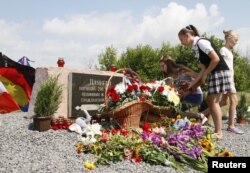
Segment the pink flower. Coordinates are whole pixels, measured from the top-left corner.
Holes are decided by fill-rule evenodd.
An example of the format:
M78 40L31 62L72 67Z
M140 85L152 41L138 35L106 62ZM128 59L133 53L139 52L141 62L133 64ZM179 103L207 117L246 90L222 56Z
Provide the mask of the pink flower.
M107 133L103 133L102 138L101 137L100 141L106 143L108 140L109 142L109 135Z
M130 160L132 158L132 154L133 154L132 150L124 148L125 161L126 160Z

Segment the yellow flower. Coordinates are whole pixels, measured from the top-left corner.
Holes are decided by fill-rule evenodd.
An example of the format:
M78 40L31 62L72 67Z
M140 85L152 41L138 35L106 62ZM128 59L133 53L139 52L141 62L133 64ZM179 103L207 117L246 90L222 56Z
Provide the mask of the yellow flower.
M134 150L135 156L139 156L140 148L141 150L141 145L137 145Z
M154 128L158 127L157 123L152 123L149 125L153 128Z
M210 138L204 138L203 140L199 142L199 145L203 147L206 151L210 152L210 153L214 151L215 147L213 142L212 142Z
M226 150L222 151L224 152L216 153L216 156L223 157L232 157L233 156L232 152Z
M94 164L94 162L85 161L84 163L84 167L90 170L94 170L96 167Z
M175 122L177 120L175 118L171 118L171 122Z
M181 119L181 115L177 115L176 119Z
M176 106L180 103L180 99L178 95L172 90L171 90L168 95L168 99L169 101L174 103L175 107Z

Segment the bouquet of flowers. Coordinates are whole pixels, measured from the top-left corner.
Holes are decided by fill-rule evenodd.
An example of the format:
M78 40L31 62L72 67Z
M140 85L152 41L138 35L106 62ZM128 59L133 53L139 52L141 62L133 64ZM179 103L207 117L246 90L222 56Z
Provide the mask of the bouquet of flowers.
M124 81L118 84L106 88L105 99L105 106L104 113L108 114L111 117L122 127L138 127L139 125L142 113L151 110L151 112L167 115L167 116L173 113L173 110L178 110L178 106L180 102L180 98L179 98L177 90L169 85L166 85L165 80L159 81L155 81L147 83L143 83L139 80L132 80L135 78L129 78L125 76ZM109 81L106 86L109 86Z
M124 83L126 82L122 82L118 84L110 87L107 89L107 93L106 94L108 98L108 100L107 105L110 110L113 110L120 107L126 103L136 100L141 101L145 101L145 94L143 94L143 90L140 89L140 85L138 83L128 84Z
M157 106L171 106L175 107L179 105L180 101L180 99L178 95L178 91L172 86L166 84L165 81L155 81L150 83L149 83L146 85L150 88L150 92L149 99L152 103L153 104Z
M135 100L144 101L148 100L149 101L155 106L176 107L180 104L180 98L179 98L177 90L173 87L169 85L166 85L165 81L153 81L153 82L142 84L137 83L127 84L127 85L123 82L109 88L108 88L107 92L108 100L108 106L111 110L131 101Z

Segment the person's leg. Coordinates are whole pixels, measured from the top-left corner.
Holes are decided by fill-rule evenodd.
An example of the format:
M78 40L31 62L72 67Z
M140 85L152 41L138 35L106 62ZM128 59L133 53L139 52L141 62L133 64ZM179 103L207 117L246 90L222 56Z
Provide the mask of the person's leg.
M204 110L201 112L201 113L205 115L207 118L210 114L210 109L208 108Z
M229 96L230 103L229 108L229 115L228 128L227 130L234 133L239 134L243 134L244 132L238 128L236 126L235 128L234 121L235 116L234 118L234 116L236 112L236 108L238 101L236 93L231 93L227 96Z
M186 110L190 109L190 108L201 105L203 101L203 94L199 94L193 93L195 94L190 94L186 96L186 97L182 99L182 115L185 116L192 118L193 118L201 120L201 124L204 124L207 120L206 116L201 113L196 113L186 112Z
M226 105L227 105L227 101L228 97L226 94L223 94L220 102L220 107L222 107ZM201 113L202 113L206 116L208 117L209 116L211 112L209 108L208 106L208 108L202 111Z
M217 134L217 138L219 139L222 138L222 113L220 105L220 102L222 97L222 93L217 93L219 94L209 94L207 97L207 103L212 115L215 127L215 133Z
M230 103L229 106L229 118L228 127L233 128L234 126L234 118L236 111L237 101L238 103L237 95L235 93L231 93L230 95L229 93L229 99Z
M213 121L211 116L211 112L209 108L209 107L207 108L201 112L200 113L200 114L205 116L206 118L206 122L203 123L207 125L213 126L212 121ZM220 102L220 107L222 107L226 105L227 105L227 95L224 94L223 93L222 98ZM205 121L205 118L204 119Z

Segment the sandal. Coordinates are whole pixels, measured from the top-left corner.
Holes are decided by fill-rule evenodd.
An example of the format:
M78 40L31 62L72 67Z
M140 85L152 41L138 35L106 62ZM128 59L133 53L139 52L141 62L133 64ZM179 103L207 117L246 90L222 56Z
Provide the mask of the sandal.
M227 130L227 131L237 134L244 134L244 132L238 128L237 127L233 127L233 128L228 127Z
M214 135L213 133L211 137L214 139L219 140L221 140L223 136L223 134L221 133L214 133Z

